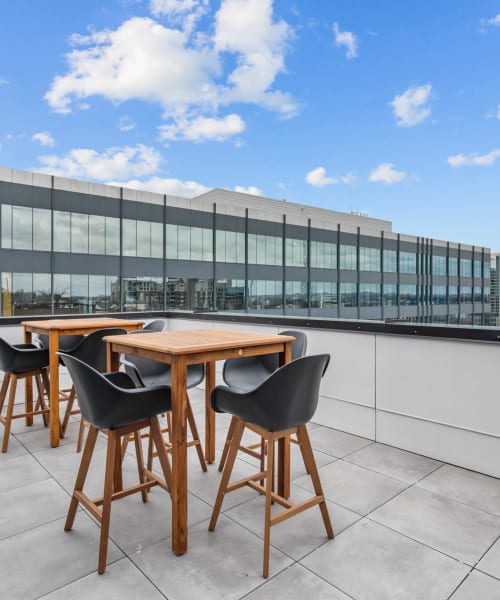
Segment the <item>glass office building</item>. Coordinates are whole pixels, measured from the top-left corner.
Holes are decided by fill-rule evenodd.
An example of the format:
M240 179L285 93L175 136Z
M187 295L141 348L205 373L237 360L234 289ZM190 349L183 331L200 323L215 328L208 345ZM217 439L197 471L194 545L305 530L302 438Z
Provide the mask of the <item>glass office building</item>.
M352 319L401 319L431 323L490 324L490 249L394 233L390 222L356 214L348 214L218 189L191 199L0 168L0 269L2 280L1 315L12 316L167 310L214 310Z

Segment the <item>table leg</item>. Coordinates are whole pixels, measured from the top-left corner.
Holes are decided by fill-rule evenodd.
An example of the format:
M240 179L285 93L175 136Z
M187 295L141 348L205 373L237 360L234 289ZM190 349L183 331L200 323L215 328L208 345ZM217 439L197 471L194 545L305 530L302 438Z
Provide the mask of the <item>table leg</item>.
M215 385L216 374L215 371L215 362L206 362L205 389L205 458L207 463L213 463L215 460L215 434L216 422L215 413L211 406L211 392Z
M290 444L290 437L286 436L278 441L278 494L285 498L289 498L290 496ZM284 352L280 354L279 361L279 365L282 366L291 361L291 342L287 342L285 345Z
M25 383L25 402L26 412L29 412L33 410L33 382L32 377L27 377L24 379ZM32 343L32 333L24 329L24 343ZM25 422L27 426L33 425L33 416L28 414L25 418Z
M59 332L56 330L50 330L49 335L49 371L50 389L49 393L50 409L50 442L52 447L56 447L59 445L60 437L59 397L59 359L56 353L59 351Z
M113 352L110 343L107 343L106 351L107 365L107 372L109 373L118 371L120 366L119 361L119 356L120 356L118 352Z
M172 504L172 550L177 556L186 552L188 535L187 522L187 420L186 387L187 380L186 373L186 362L184 357L176 357L171 365L172 371L171 393L172 411L172 430L171 434L172 472L171 500Z

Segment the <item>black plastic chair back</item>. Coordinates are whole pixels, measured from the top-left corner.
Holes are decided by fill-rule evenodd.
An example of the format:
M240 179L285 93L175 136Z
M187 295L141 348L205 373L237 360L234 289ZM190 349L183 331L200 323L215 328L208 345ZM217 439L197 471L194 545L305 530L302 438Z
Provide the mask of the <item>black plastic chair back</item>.
M84 335L71 335L67 336L59 336L59 350L65 352L69 352L75 348L84 338ZM43 348L49 348L49 336L44 334L38 334L38 344Z
M144 389L137 389L125 373L112 373L108 375L103 374L76 357L62 353L57 353L67 368L73 382L79 401L81 413L84 419L98 429L113 429L171 410L170 388L166 386ZM121 384L117 385L112 381L114 375L119 375L116 379Z
M145 325L144 326L142 331L148 331L161 332L165 331L167 323L168 322L164 319L158 319L150 322Z
M140 387L155 385L166 385L171 386L171 369L170 365L156 361L135 356L136 355L123 355L121 360L126 372ZM205 376L205 368L204 364L187 365L187 387L188 389L200 384Z
M290 362L277 370L255 389L249 392L244 392L225 386L217 386L212 393L212 407L218 412L227 412L244 420L259 426L271 432L284 430L300 426L310 421L316 410L319 398L320 383L330 360L330 354L322 354L303 357Z
M91 366L100 372L104 372L107 370L106 355L106 344L101 340L106 336L127 334L126 330L119 328L104 328L91 333L83 338L78 345L65 353L77 358Z
M227 385L238 388L245 391L255 388L279 367L279 358L278 354L269 354L258 356L230 359L225 362L223 369L223 379ZM287 335L294 336L295 340L292 343L292 360L305 356L307 349L307 337L302 331L289 330L279 332L279 335Z
M41 349L32 344L20 344L12 345L2 338L0 338L0 370L6 373L14 374L18 373L22 373L43 368L49 365L49 353L47 349Z

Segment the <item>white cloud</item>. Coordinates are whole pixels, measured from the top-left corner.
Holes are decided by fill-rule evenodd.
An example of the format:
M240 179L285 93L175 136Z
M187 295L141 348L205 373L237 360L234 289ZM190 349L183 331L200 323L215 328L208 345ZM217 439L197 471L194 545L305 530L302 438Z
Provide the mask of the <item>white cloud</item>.
M493 166L498 158L500 158L500 149L496 149L484 155L480 155L476 153L472 153L468 155L460 154L448 157L447 161L449 165L453 167L474 166L484 166L486 167Z
M139 144L134 147L119 147L106 149L103 154L91 149L72 149L64 156L49 155L37 157L42 166L34 170L55 175L72 178L87 178L96 180L119 179L132 176L138 177L152 174L158 170L161 160L160 154L153 148Z
M294 32L286 22L273 20L273 0L222 0L219 10L213 17L213 27L207 26L206 32L185 27L185 19L207 9L209 3L204 0L158 0L150 5L155 14L169 17L168 27L151 18L134 17L122 23L117 29L92 32L85 36L75 34L72 38L74 48L66 57L68 65L67 73L54 78L44 98L55 112L67 113L94 96L100 96L114 103L137 100L160 104L167 133L177 139L192 139L188 122L195 122L194 130L212 121L213 138L209 138L205 130L198 139L227 139L228 135L221 133L221 127L231 124L237 134L241 131L241 116L238 127L233 115L231 123L218 115L220 108L235 103L250 103L275 111L285 117L293 117L299 108L290 94L273 88L277 76L285 71L284 59ZM170 16L181 15L184 20L182 26L173 27Z
M336 46L341 47L345 47L346 53L346 57L349 59L357 57L358 49L358 39L356 35L349 31L340 31L337 21L333 25L333 29L335 40Z
M153 177L143 181L137 179L118 182L113 180L106 183L112 185L165 194L190 198L203 194L211 189L199 183L192 181L183 181L172 178L167 178Z
M425 120L432 112L428 104L433 86L429 83L421 86L408 88L402 95L396 95L390 104L392 108L397 121L398 126L410 127L418 124Z
M118 121L118 128L119 130L124 132L129 131L135 129L136 125L129 117L125 116L126 117L121 117Z
M246 187L240 186L235 186L234 190L237 192L242 193L258 196L262 196L263 194L261 190L255 186L250 186Z
M285 21L273 22L273 0L223 0L216 16L216 25L214 37L214 44L217 52L234 54L237 62L236 68L230 73L227 79L229 85L220 93L222 103L239 102L255 103L279 112L285 117L294 117L299 108L289 94L270 89L277 75L285 70L284 57L289 44L293 37L293 31Z
M480 23L482 28L483 33L487 29L493 27L500 27L500 13L493 17L480 19Z
M179 24L184 31L189 32L193 31L198 20L206 13L209 2L208 0L150 0L150 9L152 14L156 17L165 17L173 24Z
M340 184L338 183L350 184L355 182L355 177L352 173L348 173L344 175L340 176L331 177L326 175L326 171L325 168L320 166L306 174L305 180L312 186L321 188L329 185Z
M41 146L48 147L52 147L55 145L55 141L51 134L46 131L42 131L44 132L39 132L33 135L31 139L40 143Z
M164 15L169 15L189 12L200 5L199 0L150 0L150 9L153 15L157 16Z
M205 117L199 116L190 121L186 119L182 119L170 125L164 125L159 127L160 135L160 139L173 140L184 140L198 142L209 140L220 141L224 141L233 136L243 132L245 128L245 123L238 114L230 114L223 118Z
M0 77L0 85L5 85L9 84L9 81L7 79L3 78Z
M407 174L403 171L399 171L395 170L393 163L382 163L372 170L369 176L369 181L377 183L392 184L401 182L407 178Z
M211 80L218 70L216 56L209 52L193 51L186 47L187 40L185 34L178 30L168 29L148 18L135 17L123 23L116 31L97 32L79 40L79 44L88 47L75 50L68 55L69 74L55 78L45 97L52 109L58 112L71 112L72 101L99 95L115 103L136 99L159 103L167 114L184 113L191 103L211 106L216 96L216 87Z

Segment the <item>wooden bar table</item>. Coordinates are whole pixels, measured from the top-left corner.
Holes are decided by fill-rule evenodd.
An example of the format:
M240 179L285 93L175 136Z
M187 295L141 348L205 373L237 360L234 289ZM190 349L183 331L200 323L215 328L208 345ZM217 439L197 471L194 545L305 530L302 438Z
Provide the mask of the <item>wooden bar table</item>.
M56 354L59 350L59 338L63 336L88 334L104 328L118 327L128 331L143 329L143 321L116 318L100 317L85 318L53 319L33 321L25 321L20 324L24 327L24 343L32 343L32 333L47 335L49 339L49 368L50 390L49 398L50 408L50 442L52 447L58 447L60 439L59 392L59 360ZM26 395L28 402L32 402L32 388L26 381Z
M211 408L210 395L215 383L215 362L219 360L273 353L280 353L280 366L291 360L291 345L295 338L291 336L213 329L175 331L128 336L108 336L104 338L108 345L108 370L112 371L117 370L121 353L166 363L171 365L172 430L171 434L172 454L172 549L175 554L180 555L187 551L187 438L186 415L186 393L187 365L205 362L206 370L205 395L206 403L206 434L205 444L207 462L215 461L215 413ZM285 481L285 486L290 484Z

